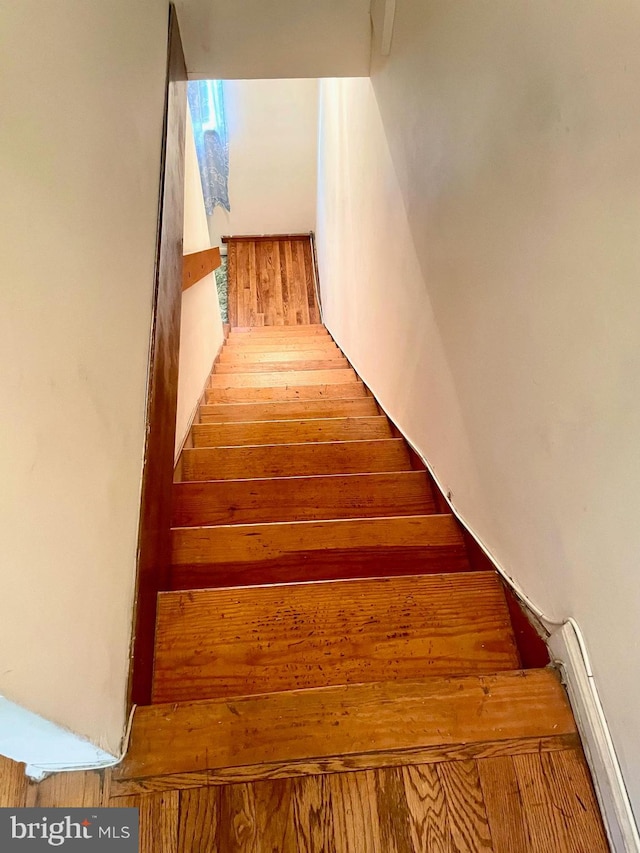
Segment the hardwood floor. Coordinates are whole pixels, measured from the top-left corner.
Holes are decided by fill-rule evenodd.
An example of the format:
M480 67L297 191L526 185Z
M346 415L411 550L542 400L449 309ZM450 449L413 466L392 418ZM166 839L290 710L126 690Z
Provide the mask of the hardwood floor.
M565 691L541 641L487 559L457 522L428 472L385 416L322 325L234 327L215 366L210 386L175 473L170 577L158 595L152 704L136 708L127 757L114 770L53 776L39 785L28 785L16 766L0 762L0 805L126 805L140 808L143 853L422 853L487 850L505 853L601 853L608 849L591 781ZM246 322L299 322L299 310L276 296L284 277L251 241L237 241L248 276Z
M0 807L35 806L126 806L140 808L141 853L385 853L453 853L457 851L492 851L499 853L597 853L608 849L586 767L579 747L569 746L563 749L515 755L417 763L357 771L250 781L224 785L185 786L120 795L112 791L110 771L58 774L37 785L27 785L20 767L0 758Z
M302 236L285 239L262 238L248 239L227 238L228 258L228 289L229 321L232 326L269 326L298 325L319 323L320 319L315 292L314 278L315 274L310 236Z

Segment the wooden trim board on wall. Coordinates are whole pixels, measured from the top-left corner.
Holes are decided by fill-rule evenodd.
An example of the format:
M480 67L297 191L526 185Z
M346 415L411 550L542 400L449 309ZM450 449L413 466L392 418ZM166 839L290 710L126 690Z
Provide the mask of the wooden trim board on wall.
M150 364L147 399L147 435L143 468L134 626L133 657L129 689L129 704L149 704L151 692L157 592L166 585L170 562L171 491L172 487L177 404L177 387L182 289L184 206L184 167L186 116L186 68L175 7L170 6L168 53L158 218L158 236L150 350Z
M183 256L182 287L183 292L192 286L221 265L221 256L219 247L214 247L205 250L188 254Z

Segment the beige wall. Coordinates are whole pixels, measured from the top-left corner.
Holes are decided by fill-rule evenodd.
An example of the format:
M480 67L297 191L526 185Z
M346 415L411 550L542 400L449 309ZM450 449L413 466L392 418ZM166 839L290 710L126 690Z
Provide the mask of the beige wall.
M398 5L390 59L374 59L373 94L367 81L331 82L324 86L318 233L326 320L347 354L433 466L456 505L508 572L551 620L574 616L584 633L597 684L636 812L640 807L639 651L640 597L638 582L640 479L640 336L640 116L637 94L640 89L640 6L630 2L458 2L408 0Z
M369 73L371 29L369 13L370 0L280 0L276 3L262 0L177 0L176 4L184 44L188 70L192 78L209 79L244 79L365 75Z
M252 80L228 81L224 84L226 116L228 125L230 152L229 192L231 213L218 206L210 219L211 240L217 245L220 236L232 234L295 233L315 230L317 183L318 90L317 80L296 80Z
M223 330L214 273L210 273L183 293L182 300L176 441L176 456L180 451L216 355L223 342ZM185 201L183 250L185 254L205 250L211 247L191 120L188 112L185 154Z
M156 227L166 55L167 5L157 0L109 0L99 4L68 0L52 4L22 0L2 5L0 177L0 236L3 278L0 317L0 387L2 394L2 487L0 501L0 538L2 542L0 613L0 693L116 753L123 733L135 570Z

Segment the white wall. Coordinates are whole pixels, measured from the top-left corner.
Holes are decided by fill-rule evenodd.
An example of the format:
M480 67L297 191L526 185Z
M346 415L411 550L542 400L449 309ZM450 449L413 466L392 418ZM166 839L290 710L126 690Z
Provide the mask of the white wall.
M165 75L168 8L158 0L108 0L99 4L65 0L53 4L12 0L2 6L0 177L0 237L3 274L0 317L0 387L2 394L2 487L0 501L1 578L0 613L0 694L115 753L123 733L135 572L154 261Z
M217 246L220 236L232 234L304 233L315 229L317 188L318 90L318 80L273 80L229 81L224 83L225 107L229 135L230 159L229 192L231 213L217 206L210 221L211 240Z
M640 337L640 112L636 95L640 88L640 6L630 2L462 2L408 0L398 5L391 57L374 61L373 94L367 81L330 82L324 89L318 234L325 316L338 341L388 409L431 462L456 505L504 567L551 620L575 616L586 637L595 676L635 808L640 809L639 647L640 463Z
M268 3L263 0L177 0L176 4L190 77L204 79L250 79L369 75L371 29L368 0L280 0Z
M176 439L176 456L180 451L216 355L224 340L223 329L214 274L211 273L182 293L182 300ZM205 250L211 247L190 113L187 106L187 125L185 151L185 201L183 254Z

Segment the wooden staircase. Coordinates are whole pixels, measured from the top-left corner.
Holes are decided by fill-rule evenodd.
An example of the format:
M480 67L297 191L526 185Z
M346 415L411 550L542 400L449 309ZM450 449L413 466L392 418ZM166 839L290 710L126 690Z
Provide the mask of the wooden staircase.
M152 705L136 709L128 758L113 773L111 796L345 771L514 756L580 752L575 724L557 673L550 667L524 668L522 627L517 636L510 617L513 607L496 572L466 549L465 537L422 464L383 413L322 325L232 329L215 366L205 398L175 473L171 581L159 595ZM591 807L582 821L591 846L547 848L606 850L599 818Z

